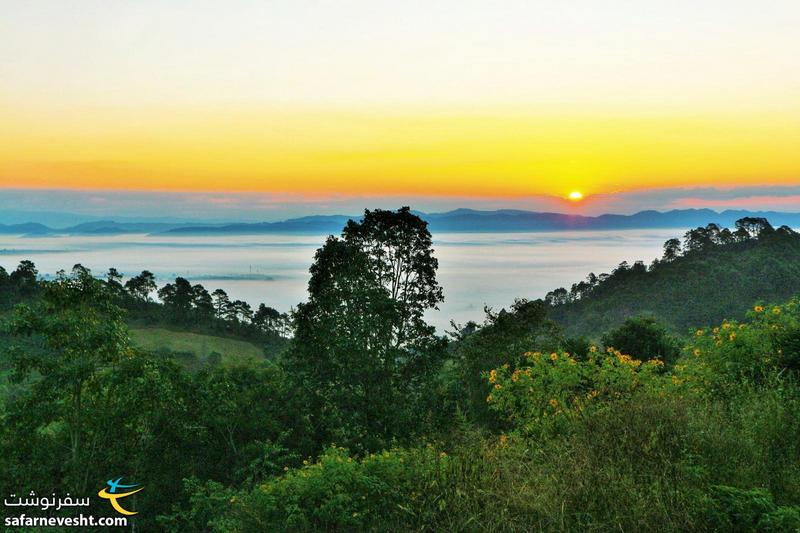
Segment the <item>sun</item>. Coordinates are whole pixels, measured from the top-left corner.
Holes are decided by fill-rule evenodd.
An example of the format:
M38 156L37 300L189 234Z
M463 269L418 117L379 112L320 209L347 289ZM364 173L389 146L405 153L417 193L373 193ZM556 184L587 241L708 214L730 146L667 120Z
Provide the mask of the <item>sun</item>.
M583 199L584 198L583 194L579 191L573 191L569 193L568 198L572 201L579 201Z

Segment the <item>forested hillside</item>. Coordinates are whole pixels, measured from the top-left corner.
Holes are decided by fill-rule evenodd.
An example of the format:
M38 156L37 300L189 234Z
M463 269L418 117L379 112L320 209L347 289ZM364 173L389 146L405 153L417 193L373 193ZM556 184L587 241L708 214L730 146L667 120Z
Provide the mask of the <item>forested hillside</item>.
M424 318L443 298L432 239L425 221L406 209L369 211L322 244L309 269L308 299L288 316L262 305L256 310L180 278L158 291L163 304L151 301L153 277L146 271L123 282L114 269L100 280L80 265L49 280L39 279L30 261L0 277L3 308L0 323L0 492L10 495L65 493L92 500L92 513L113 517L118 512L98 497L108 478L144 486L124 502L137 531L182 533L288 531L448 531L515 532L724 531L790 533L800 530L800 303L796 298L762 304L754 301L791 287L776 288L757 277L766 269L789 273L799 237L785 227L774 231L764 220L741 220L733 232L710 226L688 232L685 242L668 241L665 257L649 270L635 265L571 291L554 291L545 302L520 300L442 338ZM723 275L726 264L747 291L729 289L727 304L748 310L742 320L708 321L681 340L653 321L625 316L639 309L613 310L626 323L610 332L586 330L598 343L565 334L547 313L575 312L598 301L612 302L616 290L644 293L644 279L657 279L663 293L669 278L689 306L692 296L708 298L732 283L723 277L689 275L691 265ZM147 349L140 336L167 335L176 343L196 329L282 347L269 357L211 358L189 364L178 352ZM77 516L81 509L42 507L19 498L27 517ZM12 510L8 527L31 525Z
M546 301L550 306L549 315L571 335L597 336L634 315L651 315L678 333L686 333L690 328L728 318L741 318L756 300L781 301L800 292L800 235L787 227L773 228L765 218L742 218L732 230L712 224L686 232L682 240L670 239L664 244L664 256L648 266L639 261L632 265L623 262L610 274L590 274L586 280L573 285L570 290L563 288L548 293Z

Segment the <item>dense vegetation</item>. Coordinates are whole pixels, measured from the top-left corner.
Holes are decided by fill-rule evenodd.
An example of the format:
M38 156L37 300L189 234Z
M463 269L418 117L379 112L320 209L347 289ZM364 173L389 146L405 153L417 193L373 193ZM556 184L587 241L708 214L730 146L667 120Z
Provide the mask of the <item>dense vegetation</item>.
M640 261L630 265L624 261L609 274L589 274L586 280L573 284L570 289L560 288L549 293L545 299L552 307L549 315L570 334L596 336L634 315L650 315L659 319L676 332L682 333L695 325L717 322L725 318L742 318L752 302L758 299L782 301L800 292L800 235L785 226L775 229L763 218L744 218L737 221L734 231L711 224L688 231L683 240L671 239L664 244L664 255L649 266Z
M38 280L33 265L25 264L0 280L8 311L4 326L2 361L6 373L0 442L0 491L64 491L91 496L110 475L123 475L146 486L131 499L141 531L505 531L796 531L800 526L800 302L794 297L767 306L756 293L759 281L753 281L731 308L739 318L694 323L690 338L680 339L651 317L620 315L619 327L586 332L586 337L570 337L547 315L599 301L618 281L611 276L586 295L565 303L518 300L510 309L487 313L485 323L455 327L448 340L435 334L423 314L443 299L427 225L406 208L396 212L370 211L323 244L310 269L309 298L291 314L291 338L242 311L217 311L214 297L181 280L159 291L163 304L146 301L155 288L111 276L99 281L80 266L49 281ZM289 343L269 359L243 358L222 364L188 365L170 352L150 352L131 342L128 321L178 325ZM676 266L710 264L734 250L741 266L764 260L764 250L796 246L794 233L762 228L722 243L722 230L709 229L712 243L663 260L642 275L655 279ZM685 276L687 295L694 291L692 276ZM768 287L768 296L785 288Z

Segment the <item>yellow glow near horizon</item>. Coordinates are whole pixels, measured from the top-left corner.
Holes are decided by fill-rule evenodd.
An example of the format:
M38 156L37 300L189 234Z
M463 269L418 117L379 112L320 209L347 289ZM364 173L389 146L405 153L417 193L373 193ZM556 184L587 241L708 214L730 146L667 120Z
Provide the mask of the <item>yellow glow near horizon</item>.
M87 108L68 112L41 113L25 112L9 113L0 134L0 187L259 191L356 194L413 194L487 196L564 195L565 183L586 195L647 187L797 183L800 178L800 161L795 154L800 142L800 112L771 114L637 116L512 113L504 110L493 113L387 113L356 111L251 110L219 109L120 110Z
M606 0L567 2L392 2L231 1L231 5L197 0L189 17L180 3L87 1L92 7L76 11L69 1L13 2L0 21L0 187L153 190L261 191L351 195L550 196L563 200L571 189L592 196L645 187L800 184L799 40L800 2L776 0L767 11L757 3L733 0L723 8L704 0L641 3Z
M576 202L581 200L585 197L584 196L580 191L572 191L568 196L568 198L572 201L576 201Z

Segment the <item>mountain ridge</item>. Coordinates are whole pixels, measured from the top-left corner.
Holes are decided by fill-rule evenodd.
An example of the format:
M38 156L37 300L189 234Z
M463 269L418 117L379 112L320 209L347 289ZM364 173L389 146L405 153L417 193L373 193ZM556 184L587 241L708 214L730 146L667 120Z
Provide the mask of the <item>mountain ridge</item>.
M714 222L722 226L732 226L736 220L745 217L764 217L779 225L800 226L800 213L789 213L770 211L727 210L719 212L709 209L690 209L665 211L645 210L630 215L618 214L605 214L594 216L548 212L539 212L519 210L503 210L485 211L461 208L441 213L415 212L428 222L431 232L510 232L588 230L644 229L669 228L689 228ZM276 222L242 223L228 225L198 226L172 229L164 232L168 234L252 234L290 232L315 233L319 232L338 233L347 220L360 218L356 216L335 215L315 215Z
M431 232L515 232L689 228L713 222L723 226L732 226L735 220L745 217L765 217L776 225L800 226L800 213L769 211L727 210L719 212L709 209L675 209L666 211L646 210L631 214L615 214L587 215L551 212L542 212L513 209L485 210L460 208L436 213L414 212L428 222ZM270 222L222 222L218 223L177 221L173 222L155 221L120 221L112 218L88 221L62 228L55 228L33 221L16 224L0 224L0 234L51 235L116 235L138 233L165 235L246 235L284 233L318 234L322 233L337 234L349 219L359 219L360 215L311 215Z

